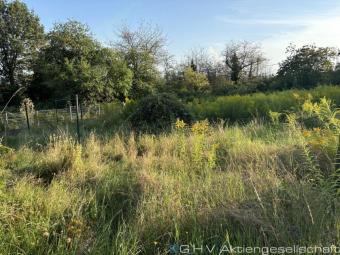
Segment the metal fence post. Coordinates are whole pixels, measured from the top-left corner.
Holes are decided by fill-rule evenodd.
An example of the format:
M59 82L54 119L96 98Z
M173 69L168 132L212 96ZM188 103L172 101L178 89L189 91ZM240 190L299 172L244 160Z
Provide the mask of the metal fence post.
M8 127L9 122L8 121L8 114L6 110L5 117L6 124Z
M27 127L29 131L30 129L29 117L28 114L27 103L25 101L25 109L26 117Z
M82 121L83 119L83 106L84 105L80 104L80 115Z
M55 110L56 122L58 125L58 113L56 100L54 101L55 103Z
M77 129L78 143L80 143L80 134L79 119L79 108L78 93L76 96L76 115Z
M9 113L5 112L5 126L4 124L5 132L5 141L7 141L7 129L9 128L8 121L8 114Z
M36 123L38 127L40 126L39 117L39 112L37 109L36 114Z
M73 120L72 113L72 106L70 102L69 108L70 118L71 122Z

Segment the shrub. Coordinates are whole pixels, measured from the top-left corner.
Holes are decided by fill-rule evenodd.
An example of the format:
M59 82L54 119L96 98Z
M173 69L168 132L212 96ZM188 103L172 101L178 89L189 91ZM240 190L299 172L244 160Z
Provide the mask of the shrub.
M146 97L142 99L134 106L134 110L130 116L130 122L133 128L140 131L146 131L157 132L169 128L174 121L178 118L185 121L185 122L190 123L192 119L192 116L183 104L170 94L162 93L161 94L151 95Z

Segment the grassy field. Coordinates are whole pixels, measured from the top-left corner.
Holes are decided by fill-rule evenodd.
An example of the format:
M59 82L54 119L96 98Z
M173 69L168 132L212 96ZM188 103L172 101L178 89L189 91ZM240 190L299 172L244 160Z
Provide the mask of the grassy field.
M89 134L80 145L64 132L48 137L44 143L17 144L17 151L1 148L0 171L0 254L169 254L169 246L174 254L183 246L217 245L212 254L221 254L217 247L256 246L290 246L294 245L317 246L340 245L340 217L339 204L334 187L338 182L331 173L337 146L337 135L317 130L305 130L299 127L286 124L269 125L253 121L245 126L226 126L222 123L213 127L203 120L190 127L179 121L171 133L158 135L117 134L112 136ZM205 250L194 254L210 254Z
M230 115L226 120L247 120L247 124L228 124L222 121L211 123L206 120L197 121L189 125L180 120L173 124L171 131L156 135L139 133L129 130L128 121L122 121L127 114L119 103L106 105L100 118L84 120L81 124L82 143L77 143L75 123L51 129L37 128L4 138L0 144L0 254L193 254L230 254L226 251L236 247L291 247L295 245L325 247L340 246L340 174L336 159L340 127L339 113L331 104L339 105L337 87L319 87L310 91L289 91L266 95L258 94L243 96L219 97L214 101L194 102L190 105L192 111L202 109L201 113L196 112L196 118L208 117L213 120ZM242 113L248 104L262 114L252 120L246 111ZM318 99L328 95L333 101ZM254 254L270 254L265 249Z
M242 122L251 120L254 118L268 118L268 111L274 111L281 112L294 110L294 111L298 109L303 101L310 96L315 100L325 97L332 100L335 105L340 106L340 86L320 86L313 89L307 90L289 90L280 92L276 92L268 94L261 93L257 93L246 95L220 96L211 98L196 100L188 104L189 108L198 119L203 119L207 118L211 120L224 119L233 122Z

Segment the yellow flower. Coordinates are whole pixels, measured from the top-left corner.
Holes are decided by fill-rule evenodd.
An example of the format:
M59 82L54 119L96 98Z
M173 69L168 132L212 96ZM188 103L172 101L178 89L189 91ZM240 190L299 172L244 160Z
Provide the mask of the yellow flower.
M308 130L303 130L302 135L305 137L310 137L311 136L311 132Z
M209 123L207 119L203 121L199 121L192 125L194 126L191 127L191 131L196 134L203 134L207 132L209 128Z
M316 105L314 104L310 101L305 101L302 106L302 110L305 112L310 114L314 112L315 111Z
M318 126L317 128L313 128L313 131L318 132L322 131L321 130Z
M175 125L176 129L181 129L185 128L186 124L184 121L177 118Z

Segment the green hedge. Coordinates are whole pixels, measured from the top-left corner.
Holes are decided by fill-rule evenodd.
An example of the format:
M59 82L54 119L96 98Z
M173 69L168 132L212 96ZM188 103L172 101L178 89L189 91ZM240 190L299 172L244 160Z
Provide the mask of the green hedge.
M340 105L340 86L320 86L311 90L293 90L271 93L272 94L257 93L249 95L245 95L221 96L213 98L197 100L187 104L191 111L197 118L202 119L207 118L211 120L224 119L232 121L246 121L255 117L266 118L270 110L273 111L282 112L297 109L301 104L301 98L307 98L308 94L312 95L314 100L317 100L322 97L326 97L330 99L338 106ZM295 96L299 94L300 100Z

